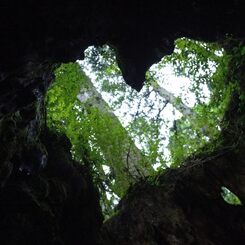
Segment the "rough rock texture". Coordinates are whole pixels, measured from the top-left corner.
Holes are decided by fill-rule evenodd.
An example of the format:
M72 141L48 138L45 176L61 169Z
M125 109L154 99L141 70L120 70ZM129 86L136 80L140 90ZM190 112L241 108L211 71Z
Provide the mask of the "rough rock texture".
M239 38L244 38L245 24L244 17L245 5L243 0L219 1L208 0L158 1L92 1L86 0L56 1L44 0L39 2L27 0L17 2L10 0L0 2L0 183L0 244L95 244L102 221L98 200L98 195L93 185L87 169L72 161L69 152L69 144L64 137L53 134L45 129L45 119L44 94L53 78L52 71L61 62L73 61L83 56L83 50L90 45L110 44L116 49L118 62L122 70L126 82L138 90L142 87L145 72L149 66L163 56L172 52L174 39L184 36L205 41L221 40L227 33ZM229 207L223 203L219 195L220 187L223 183L245 200L244 193L244 158L233 150L222 160L209 160L204 168L199 164L193 168L189 166L176 170L172 170L159 177L159 185L155 186L143 183L131 191L127 198L123 201L118 215L104 225L100 242L104 244L195 244L244 244L244 212L242 207ZM237 73L244 89L244 68ZM233 134L228 131L223 133L227 141L232 138ZM233 111L226 117L242 120L242 115L235 117Z
M212 245L237 244L244 244L245 238L245 211L243 206L233 206L226 203L221 196L221 187L226 186L237 194L244 203L244 186L240 187L244 180L244 167L240 166L245 164L243 156L239 157L231 151L217 153L219 157L214 156L214 158L206 161L197 160L176 170L169 170L160 176L151 183L140 183L129 192L127 197L120 203L118 215L106 222L102 230L103 240L100 244L136 245L144 244L148 245L169 244L208 244ZM235 180L231 177L231 173L236 174Z
M5 163L5 170L11 165L11 174L8 173L8 180L2 178L2 184L0 192L0 241L2 245L23 244L27 245L36 244L44 245L53 244L94 244L102 224L102 215L99 203L99 198L98 193L95 189L90 175L88 169L72 160L69 150L71 146L69 140L64 136L55 134L51 132L44 132L41 137L42 143L40 142L28 147L28 152L16 154L7 162L9 166ZM47 167L41 166L43 153L47 159Z
M93 184L92 179L87 168L72 160L70 151L71 145L66 136L58 135L46 129L45 116L44 93L53 76L51 72L51 64L36 64L32 63L11 77L17 81L13 87L6 83L4 91L8 100L8 104L1 104L8 110L0 121L0 244L7 245L24 244L28 245L37 244L43 245L54 244L94 244L103 220L99 202L99 195ZM20 81L22 86L17 86ZM10 93L15 93L11 98Z
M0 43L0 78L1 84L6 81L14 86L20 85L10 77L8 73L15 74L23 67L27 67L31 64L57 63L70 61L82 58L84 49L89 45L95 45L107 43L113 46L117 50L119 63L126 81L136 89L140 89L144 80L144 74L147 68L163 56L171 53L174 47L174 40L183 36L206 41L212 41L223 38L228 33L240 37L244 37L245 23L245 5L243 0L219 1L196 0L148 1L124 1L116 0L112 1L86 0L56 1L43 0L40 4L26 0L20 3L10 0L0 4L0 28L1 32ZM2 100L2 87L0 88L1 95Z

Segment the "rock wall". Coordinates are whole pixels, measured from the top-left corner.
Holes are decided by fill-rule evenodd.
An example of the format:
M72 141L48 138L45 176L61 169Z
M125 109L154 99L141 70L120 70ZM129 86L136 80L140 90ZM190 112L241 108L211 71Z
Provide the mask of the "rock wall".
M11 83L5 83L5 90L0 92L5 92L7 103L2 103L3 113L0 122L0 236L0 244L6 245L27 244L64 244L94 244L101 228L103 219L99 201L99 195L93 184L92 177L86 167L72 160L70 151L71 145L66 136L49 131L46 126L44 94L53 78L52 71L56 66L47 64L30 63L26 66L20 67L17 73L13 73L10 77L15 86L12 87Z
M66 1L51 1L45 0L38 2L26 0L19 2L8 0L0 3L0 173L0 244L96 244L95 239L104 244L189 244L243 244L244 238L243 209L227 207L221 200L218 191L222 182L239 191L240 196L244 201L243 178L243 157L229 153L229 158L238 168L223 167L230 162L213 164L213 160L203 168L199 165L194 168L184 167L176 171L170 171L160 177L158 185L141 184L129 193L128 197L122 201L119 213L104 225L101 234L102 220L97 191L93 186L88 170L72 160L69 151L70 144L64 136L55 134L45 129L45 114L44 95L53 78L52 71L61 62L73 61L83 57L83 51L90 45L110 44L116 49L118 62L127 83L138 90L142 87L145 72L152 63L156 62L163 56L172 52L175 39L183 36L205 41L216 41L221 39L228 33L240 39L244 38L245 23L244 19L245 5L243 0L223 1L200 0L170 1L101 1L76 0ZM240 72L240 80L244 78L244 73ZM232 137L227 131L227 139ZM216 184L219 177L223 180Z
M226 203L221 196L221 187L226 186L235 192L244 204L244 193L240 190L244 187L239 187L244 181L241 172L244 171L244 160L243 155L239 157L231 151L217 153L217 156L210 157L209 160L203 160L197 159L175 170L169 170L164 173L151 182L143 182L134 187L121 202L116 216L107 221L104 225L102 231L102 241L98 244L138 245L142 244L146 245L150 244L154 245L163 244L208 244L217 245L244 244L245 238L245 227L244 223L245 213L244 206L234 206Z
M17 148L12 158L7 161L2 161L1 172L0 209L0 240L1 244L11 245L20 244L38 244L42 245L55 244L95 244L103 219L99 203L99 196L97 190L94 188L92 178L87 168L78 163L73 161L69 150L71 146L69 141L65 136L56 134L49 131L43 131L39 142L26 145L25 147L21 144L12 147Z

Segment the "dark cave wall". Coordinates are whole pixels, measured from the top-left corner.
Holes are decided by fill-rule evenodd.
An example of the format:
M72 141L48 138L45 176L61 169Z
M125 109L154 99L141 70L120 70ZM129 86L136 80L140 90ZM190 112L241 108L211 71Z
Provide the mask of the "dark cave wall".
M33 63L20 67L17 73L10 74L14 85L5 82L5 95L8 100L7 104L1 104L6 110L0 121L0 239L0 244L12 245L19 244L38 244L42 245L55 244L95 244L103 219L99 201L99 195L93 184L92 177L86 167L72 160L70 151L71 145L66 136L48 130L45 124L46 112L45 108L44 95L53 77L52 70L57 66L46 64Z
M112 45L117 49L119 62L124 76L127 82L137 89L140 89L144 80L144 74L151 64L157 61L163 56L172 52L174 40L183 36L206 41L213 41L223 38L228 32L240 37L244 37L244 19L245 5L243 0L235 0L227 2L221 1L191 0L177 1L151 1L147 2L139 1L90 1L86 0L58 1L51 1L45 0L39 3L26 0L19 3L9 0L0 4L0 24L1 36L0 40L1 64L1 79L9 81L8 72L13 72L33 62L41 64L45 62L54 63L73 61L82 57L84 49L91 45L97 45L107 43Z
M170 169L150 182L142 182L132 188L121 202L118 208L118 214L106 222L102 229L102 241L98 244L116 244L121 245L126 244L130 245L147 244L165 245L174 244L208 244L217 245L244 244L245 238L245 213L244 206L233 206L226 203L221 196L221 187L226 186L236 193L244 203L244 186L240 187L244 182L244 158L231 151L221 153L219 157L207 160L196 159L177 169Z
M20 3L10 0L1 3L0 8L0 108L0 117L6 114L15 112L36 100L35 90L39 89L43 95L52 79L53 65L78 59L82 59L84 50L90 45L110 44L115 48L119 65L121 69L126 82L138 90L142 87L146 70L155 62L159 61L163 56L172 52L174 47L174 40L183 36L205 41L214 41L222 39L228 33L240 38L244 37L245 23L245 4L243 0L233 0L228 3L221 1L192 0L178 1L152 1L148 2L136 1L93 1L83 0L61 1L51 1L45 0L39 3L26 0Z
M132 189L120 205L118 214L104 225L101 234L102 218L97 191L94 187L88 169L73 161L69 152L70 145L65 137L48 131L45 127L45 114L44 95L53 78L53 71L59 63L83 58L83 51L90 45L110 44L116 49L118 62L126 82L138 90L142 87L145 72L152 63L156 62L164 55L169 54L173 51L175 39L183 36L205 41L218 41L224 38L228 32L237 38L244 38L245 23L244 19L245 5L243 0L223 1L210 1L198 0L150 2L136 1L85 1L74 0L67 2L45 0L39 3L27 0L17 3L12 0L0 3L0 173L0 244L95 244L99 237L99 244L192 244L244 244L244 212L242 207L231 207L224 204L218 192L222 183L238 192L240 199L245 200L244 191L241 187L244 182L243 169L244 159L233 152L229 157L219 161L207 163L205 169L199 166L190 171L188 167L169 171L160 178L159 185L151 185L144 182ZM233 139L229 131L223 133L227 139ZM230 168L230 162L225 160L230 159L238 168ZM240 66L239 79L243 80L244 74Z
M0 108L0 117L6 114L15 112L36 100L35 90L39 89L43 94L52 79L53 65L78 59L82 59L84 50L90 45L110 44L115 48L119 65L127 83L138 90L142 87L146 70L155 62L159 61L163 56L172 52L174 47L174 40L183 36L205 41L214 41L222 39L228 33L240 38L244 37L245 23L245 4L243 0L233 0L228 3L221 1L192 0L178 1L151 1L146 3L141 1L90 1L86 0L58 1L51 1L45 0L39 3L26 0L20 3L10 0L1 3L0 8Z
M103 219L99 203L99 195L93 184L92 178L87 168L78 163L73 161L69 150L71 146L69 141L66 136L54 133L50 131L43 131L39 142L31 146L27 145L29 151L26 153L30 162L22 162L27 160L23 151L19 157L15 156L7 162L0 162L5 164L5 170L11 163L11 174L5 178L0 191L0 242L7 245L24 244L29 245L37 244L44 245L55 244L66 245L95 244ZM37 151L45 146L45 153L47 157L47 165L43 170L38 167L40 159L36 159L39 155Z

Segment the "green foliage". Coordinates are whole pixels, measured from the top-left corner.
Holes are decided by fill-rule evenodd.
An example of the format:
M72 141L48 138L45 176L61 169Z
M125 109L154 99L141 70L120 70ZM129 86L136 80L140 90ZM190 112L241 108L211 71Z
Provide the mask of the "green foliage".
M127 128L132 136L142 143L144 153L149 155L152 163L158 161L164 167L166 161L162 157L161 149L163 149L162 140L160 136L161 127L166 123L161 113L161 109L156 109L156 104L164 104L163 108L169 103L178 108L185 106L184 101L179 96L172 101L165 97L166 93L161 95L155 93L155 102L148 99L152 92L160 87L158 81L162 79L158 74L159 71L168 65L172 66L177 76L186 77L193 81L189 91L195 93L197 102L191 110L192 114L187 116L183 115L181 119L175 121L174 126L170 133L170 142L168 147L171 153L171 162L172 166L178 166L187 157L198 151L206 150L211 151L221 143L218 139L220 134L221 128L225 126L223 120L223 116L228 106L233 93L237 88L236 84L233 80L225 84L228 71L228 65L232 57L216 44L196 41L185 38L176 40L176 47L173 54L164 58L157 65L157 71L150 70L146 75L145 91L137 95L134 91L130 91L122 81L120 72L116 64L115 52L107 46L102 47L97 49L93 47L93 52L87 55L90 63L92 63L93 71L97 74L97 78L102 82L101 90L112 93L114 97L114 109L120 107L125 100L131 102L135 101L137 96L137 110L133 117L134 119ZM204 86L208 86L211 96L208 103L204 103L206 98L202 89ZM153 109L160 112L150 120L148 116ZM100 59L95 60L94 51ZM145 112L146 108L150 108L148 113ZM144 105L144 111L139 109ZM96 62L100 64L95 67Z
M126 157L130 148L131 152L136 148L131 147L134 144L127 132L123 127L115 115L109 111L106 104L96 93L92 96L81 102L78 98L81 93L85 94L92 91L96 91L91 82L77 63L62 64L55 72L56 78L46 96L47 116L47 123L50 128L66 134L72 143L72 152L74 159L88 166L93 174L94 180L101 193L102 205L105 215L112 215L113 204L118 198L123 196L130 184L135 182L136 178L130 170L131 166L127 166L128 163ZM137 164L144 164L144 168L148 168L147 167L142 154L142 162L137 160ZM106 166L109 170L107 171L103 170Z
M68 126L67 124L67 120L70 116L71 113L74 113L74 104L77 98L77 96L86 78L83 74L77 72L78 69L80 69L78 64L68 63L70 64L63 64L55 71L55 75L56 79L51 86L48 93L46 97L47 113L47 121L49 126L59 131L66 131Z
M222 198L223 196L224 201L231 205L242 205L241 201L240 200L235 194L225 187L221 187L222 192L221 193Z
M180 123L184 127L188 120L196 136L199 136L194 139L194 142L192 138L193 132L182 131L181 133L176 132L172 133L171 144L172 142L171 151L175 165L180 164L187 156L199 151L205 151L209 152L223 144L222 139L220 136L221 129L225 129L228 128L234 132L232 134L234 139L239 137L239 128L236 133L235 128L244 125L244 122L237 121L237 125L229 126L229 118L224 118L225 115L230 106L235 95L238 94L239 98L239 110L243 112L244 104L244 93L240 88L238 74L237 70L243 63L244 65L245 56L243 52L244 46L240 44L233 46L230 50L228 48L226 52L222 50L222 55L217 51L214 50L212 57L216 67L215 71L210 71L210 74L207 79L202 81L207 83L211 92L211 97L208 104L197 104L194 108L196 113L194 117L187 118L183 118ZM181 145L177 139L182 137L185 138L185 145L188 145L188 150L184 149L183 145ZM199 76L192 78L199 83ZM210 59L210 55L208 52L206 59ZM230 43L231 39L224 42ZM179 151L175 151L176 145ZM216 46L211 45L212 48L216 48Z
M151 176L155 175L152 166L158 164L158 170L166 168L169 163L164 156L163 152L166 147L165 137L169 137L168 148L170 152L170 162L172 167L177 167L187 158L196 153L210 152L221 144L220 135L221 129L225 127L224 115L235 91L239 94L240 101L244 101L245 96L240 92L237 79L233 79L235 75L228 81L229 65L234 56L241 62L241 57L245 55L244 47L239 47L232 55L227 53L215 44L208 44L184 38L176 40L176 48L173 54L162 59L155 70L147 71L145 87L138 93L126 85L122 78L120 70L117 66L115 52L107 46L98 48L92 47L86 52L87 62L82 64L84 70L88 69L96 77L97 85L96 89L77 63L62 64L55 72L56 79L48 92L46 99L47 109L47 122L49 127L66 134L72 142L72 155L76 160L89 167L101 195L101 202L104 213L107 218L113 214L113 208L120 197L124 195L129 186L145 176ZM172 66L177 76L187 77L193 81L190 89L196 96L196 103L189 114L184 114L180 107L189 109L182 97L176 96L161 88L159 72L168 65ZM167 126L169 122L164 116L163 112L169 104L177 111L181 111L183 115L174 121L173 125ZM125 106L129 109L123 113L131 119L125 129L113 112L113 111ZM203 92L204 85L208 87L211 95L208 103ZM101 92L111 96L110 106L101 98ZM171 129L169 135L164 136L162 131ZM140 145L140 150L136 145ZM245 105L241 103L241 107Z
M212 151L222 143L219 139L221 128L225 127L223 117L228 106L233 93L237 88L237 84L231 81L227 84L225 84L228 71L228 65L231 57L214 44L206 44L199 42L185 39L181 39L176 42L177 50L173 55L167 57L167 61L171 62L175 68L176 75L188 76L195 82L193 87L191 88L197 95L199 99L203 96L199 94L199 87L206 83L210 89L211 95L210 99L207 104L200 102L195 105L193 109L194 113L189 117L183 117L176 122L175 128L172 129L170 140L169 148L171 152L172 162L172 166L177 166L189 156L200 151L204 150L208 152Z
M166 162L163 155L159 153L159 148L162 147L162 144L160 136L160 125L161 121L153 118L148 120L146 116L138 116L128 125L127 129L131 136L144 145L144 147L141 151L146 155L148 160L151 165L153 165L158 161L161 165L162 166L166 167L165 162L166 164Z
M158 96L157 101L149 100L152 90L149 85L140 93L138 93L126 84L123 79L119 68L118 67L114 50L108 46L105 46L98 48L93 47L87 50L85 54L86 59L86 63L81 64L85 70L90 65L90 70L95 76L99 92L105 93L110 96L110 101L109 101L111 109L116 110L127 107L128 112L125 112L130 119L126 129L129 134L138 144L143 155L147 155L147 161L152 164L156 163L156 161L161 163L161 166L165 166L166 161L160 151L163 146L162 137L159 132L160 130L160 126L164 120L160 115L162 108L158 108L158 100L165 108L165 104L160 96ZM149 118L149 116L154 110L157 117Z

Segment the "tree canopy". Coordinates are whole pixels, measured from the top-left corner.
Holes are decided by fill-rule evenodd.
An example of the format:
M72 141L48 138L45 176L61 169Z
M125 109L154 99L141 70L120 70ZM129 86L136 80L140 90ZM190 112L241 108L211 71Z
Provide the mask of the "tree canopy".
M224 78L227 74L228 64L230 57L223 49L216 44L209 44L184 38L176 40L176 47L173 54L164 58L147 72L145 85L140 94L125 84L117 64L115 52L110 46L96 47L90 47L85 54L85 60L74 63L62 64L55 72L55 80L46 96L47 114L47 123L50 128L66 134L72 143L72 155L76 160L89 167L93 175L94 181L100 191L102 208L107 217L113 213L113 207L131 185L143 178L150 178L168 167L178 167L186 158L191 157L194 153L210 151L220 144L220 130L224 126L223 117L232 94L237 88L236 82L231 81L224 87ZM188 78L189 85L184 84L182 88L182 94L176 95L173 91L169 91L164 73L166 69L171 71L176 77L181 79ZM225 188L224 195L231 195ZM190 103L190 93L194 99ZM170 81L174 84L179 81ZM172 118L167 117L170 113Z

